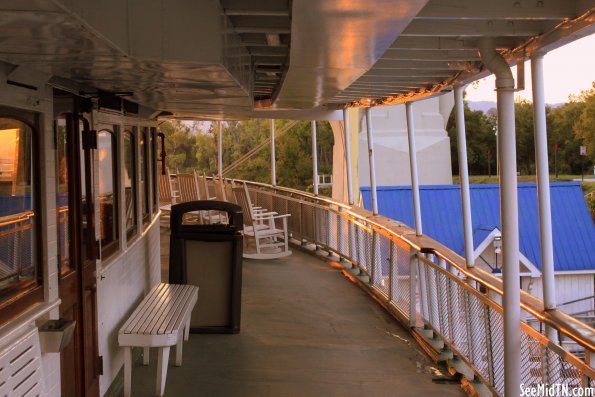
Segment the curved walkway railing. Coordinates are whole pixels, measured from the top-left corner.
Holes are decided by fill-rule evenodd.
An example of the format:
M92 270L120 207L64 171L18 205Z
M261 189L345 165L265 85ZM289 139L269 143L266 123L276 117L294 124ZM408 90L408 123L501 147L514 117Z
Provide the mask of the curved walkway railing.
M467 268L463 258L443 245L425 236L416 236L414 231L406 225L382 216L374 216L371 212L326 198L291 189L250 182L246 182L254 203L280 213L290 213L289 229L294 239L315 244L323 250L348 260L353 269L349 272L365 282L370 293L399 319L410 327L444 357L450 358L449 362L470 381L478 381L500 396L504 393L503 312L501 302L503 287L500 279L478 268ZM522 383L527 387L543 384L558 384L570 387L595 387L595 372L590 361L595 347L595 330L559 310L545 311L542 301L522 291L521 304L524 321L519 324L521 343ZM552 327L559 332L559 340L550 340L540 332L546 326Z

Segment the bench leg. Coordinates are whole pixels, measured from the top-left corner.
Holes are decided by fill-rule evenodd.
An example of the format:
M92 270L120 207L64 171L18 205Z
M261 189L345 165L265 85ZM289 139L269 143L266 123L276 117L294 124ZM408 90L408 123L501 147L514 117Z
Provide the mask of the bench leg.
M184 332L184 340L187 341L189 340L190 321L190 317L189 317L186 323L186 324Z
M143 365L147 366L150 362L150 347L144 347L143 350Z
M158 350L157 380L156 391L156 395L161 397L164 393L165 384L166 380L168 365L169 356L170 348L169 346L165 347L160 347Z
M131 397L131 388L132 356L132 351L131 353L132 348L127 345L124 349L124 397Z
M180 334L178 338L177 344L176 347L176 357L175 366L182 366L183 343L184 338L182 334Z

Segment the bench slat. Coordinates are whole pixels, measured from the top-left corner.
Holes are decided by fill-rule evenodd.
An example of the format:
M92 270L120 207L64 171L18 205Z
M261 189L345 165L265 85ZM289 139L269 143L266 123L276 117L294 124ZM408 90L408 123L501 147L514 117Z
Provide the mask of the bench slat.
M127 331L135 327L139 322L143 321L148 314L148 309L151 305L153 296L165 293L166 288L166 284L162 283L154 287L133 312L128 319L124 324L121 329Z
M180 292L178 301L174 311L170 311L170 312L160 323L159 329L157 331L158 334L167 333L171 332L172 329L179 329L182 322L187 311L188 302L190 298L192 290L187 288Z
M144 340L151 340L151 336L155 336L173 334L177 334L183 323L188 317L197 299L198 287L191 285L181 285L161 283L155 286L143 300L130 316L120 330L119 334L123 336L128 335L131 337L137 336ZM148 338L141 338L145 334Z
M172 288L175 286L171 286L160 289L158 293L150 294L147 298L147 303L146 307L142 308L142 314L134 325L130 330L131 333L144 333L144 331L155 319L157 313L163 308L167 301L171 299L172 295Z
M143 322L138 324L138 326L133 329L133 332L143 334L151 334L151 331L159 321L162 315L170 309L179 289L177 285L172 285L165 293L155 298L148 310L148 314L145 318Z

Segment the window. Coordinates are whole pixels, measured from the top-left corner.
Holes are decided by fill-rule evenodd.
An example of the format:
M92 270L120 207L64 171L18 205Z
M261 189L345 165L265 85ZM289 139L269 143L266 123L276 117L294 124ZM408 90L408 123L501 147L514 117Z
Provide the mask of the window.
M123 182L125 194L125 208L126 230L126 234L129 241L136 233L137 220L136 211L136 187L137 183L136 179L136 165L135 146L136 142L134 133L131 131L124 131L124 143L123 147L124 159L124 173Z
M55 122L55 129L57 150L56 163L56 176L57 180L56 187L57 196L56 198L57 204L56 211L57 209L58 251L58 269L61 274L67 273L72 270L69 255L69 199L68 195L69 189L69 178L67 142L69 124L72 125L70 117L63 115L59 115Z
M17 296L32 299L31 303L42 298L42 282L37 250L38 242L36 201L34 198L37 193L34 182L37 176L32 161L34 157L33 128L21 121L8 117L0 117L0 177L0 306L3 316L11 311L19 311L26 308L27 304L13 298ZM31 294L35 290L38 294Z
M157 147L158 143L157 136L157 132L156 128L151 128L150 136L151 142L151 163L153 187L153 210L155 214L159 210L158 201L158 185L157 181L158 177L157 162L158 159L157 154Z
M116 168L116 139L115 135L112 131L102 130L98 134L98 138L99 182L100 229L101 253L102 258L107 257L116 251L118 247L118 204Z
M140 187L142 196L141 201L141 208L142 218L144 222L148 222L149 218L149 199L150 195L149 190L148 165L147 157L148 153L148 143L147 139L148 135L148 128L142 128L139 143L139 155L140 177Z

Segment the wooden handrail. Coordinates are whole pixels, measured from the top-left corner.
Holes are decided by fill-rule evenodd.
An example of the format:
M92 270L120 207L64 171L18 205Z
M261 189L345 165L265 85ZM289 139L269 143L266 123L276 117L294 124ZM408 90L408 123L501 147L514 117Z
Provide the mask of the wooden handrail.
M358 221L365 222L378 233L391 240L400 240L421 253L432 254L444 260L451 266L455 268L469 280L473 280L499 295L503 295L503 280L477 267L468 268L463 257L440 243L424 235L416 236L414 230L405 224L380 215L374 215L370 211L322 196L318 196L297 190L260 183L247 181L242 181L253 187L268 190L278 195L300 196L304 200L335 206L342 209L342 216ZM521 290L521 308L534 316L537 320L554 328L591 351L595 351L595 329L558 309L545 310L543 302L525 291Z

